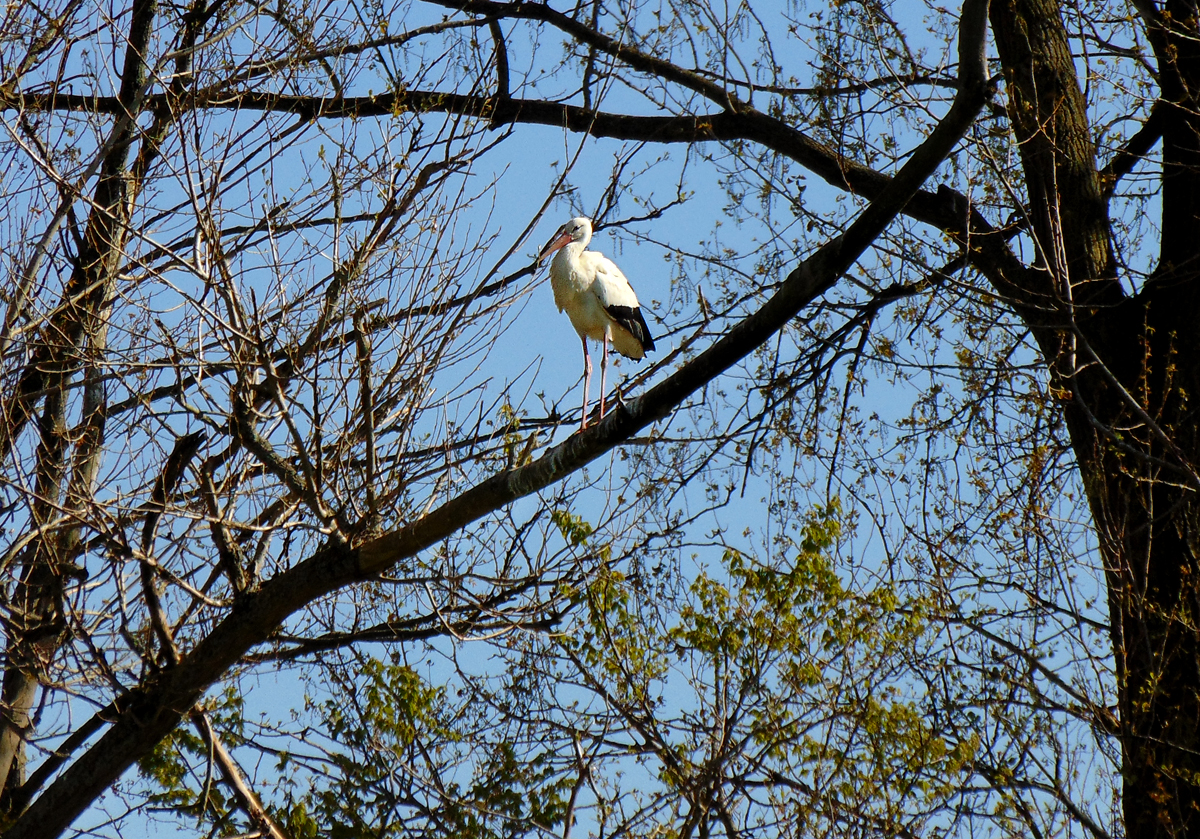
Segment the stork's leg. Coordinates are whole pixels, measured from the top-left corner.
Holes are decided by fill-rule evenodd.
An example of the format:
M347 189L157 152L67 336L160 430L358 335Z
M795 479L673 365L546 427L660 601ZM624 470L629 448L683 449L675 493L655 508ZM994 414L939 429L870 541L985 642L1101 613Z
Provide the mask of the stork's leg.
M585 365L585 370L582 411L581 430L587 428L588 408L588 400L591 370L592 369L586 341L586 337L581 335Z
M600 419L604 419L605 411L606 381L606 373L609 344L608 334L606 332L602 341L603 347L601 369L600 412Z

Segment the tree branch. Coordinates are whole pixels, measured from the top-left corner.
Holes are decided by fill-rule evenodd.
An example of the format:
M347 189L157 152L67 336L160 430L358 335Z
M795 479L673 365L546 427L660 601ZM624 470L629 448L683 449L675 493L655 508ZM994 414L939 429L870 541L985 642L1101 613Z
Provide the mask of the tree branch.
M1149 116L1139 129L1117 152L1101 172L1104 200L1110 200L1121 178L1128 174L1162 138L1165 119L1165 106L1159 101L1152 106Z
M207 715L202 712L196 712L193 716L194 725L208 746L226 782L232 790L240 808L270 839L292 839L267 812L258 797L245 781L240 770L235 761L213 729Z

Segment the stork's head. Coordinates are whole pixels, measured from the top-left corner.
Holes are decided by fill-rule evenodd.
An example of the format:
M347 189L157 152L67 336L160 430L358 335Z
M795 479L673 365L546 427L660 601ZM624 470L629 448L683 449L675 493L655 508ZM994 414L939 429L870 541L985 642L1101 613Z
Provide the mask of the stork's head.
M561 226L553 237L539 253L537 259L539 263L548 256L570 243L579 242L583 248L587 246L592 234L592 221L585 217L578 217L572 219Z

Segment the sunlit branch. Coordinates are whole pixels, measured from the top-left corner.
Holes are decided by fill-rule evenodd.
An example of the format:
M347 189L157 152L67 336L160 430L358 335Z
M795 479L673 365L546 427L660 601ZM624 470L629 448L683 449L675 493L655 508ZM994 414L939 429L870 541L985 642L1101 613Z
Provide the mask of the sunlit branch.
M226 783L233 792L238 805L250 818L253 823L259 826L270 839L291 839L288 835L263 807L258 797L248 785L239 767L212 727L207 715L202 711L195 711L192 715L194 725L209 748L210 753L217 764Z

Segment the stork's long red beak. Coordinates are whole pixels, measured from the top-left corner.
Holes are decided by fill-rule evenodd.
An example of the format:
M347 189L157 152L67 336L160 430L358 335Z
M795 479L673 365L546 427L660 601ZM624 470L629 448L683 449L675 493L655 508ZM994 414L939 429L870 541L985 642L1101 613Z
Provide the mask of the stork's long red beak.
M551 240L540 251L537 258L538 264L548 256L561 248L571 241L571 235L566 229L565 225L559 229Z

